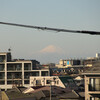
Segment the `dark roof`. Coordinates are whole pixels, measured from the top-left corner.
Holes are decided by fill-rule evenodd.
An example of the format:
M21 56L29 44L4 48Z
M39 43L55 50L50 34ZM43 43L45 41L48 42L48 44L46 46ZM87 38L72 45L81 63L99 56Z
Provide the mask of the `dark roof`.
M69 83L69 79L72 80L73 83L73 81L72 77L68 76L60 76L59 78L62 82L62 83L66 84L64 83Z
M45 98L46 97L44 93L40 90L40 91L33 93L31 93L35 95L33 96L37 99L35 100L40 100L41 98Z
M94 66L90 68L83 73L84 74L100 74L100 61L97 62L93 65Z
M5 92L9 99L14 100L12 99L16 100L14 99L25 98L29 98L35 96L32 94L24 94L20 92L15 88L10 90L9 90Z
M74 91L70 91L61 95L59 95L59 98L63 98L70 99L75 99L81 97Z
M26 98L22 98L12 99L13 100L36 100L36 98L30 97Z
M39 89L44 87L46 86L32 86L31 88L35 89Z
M50 91L48 90L42 90L43 94L44 92L45 97L49 97L50 95Z
M20 87L16 87L21 93L28 88L22 86Z

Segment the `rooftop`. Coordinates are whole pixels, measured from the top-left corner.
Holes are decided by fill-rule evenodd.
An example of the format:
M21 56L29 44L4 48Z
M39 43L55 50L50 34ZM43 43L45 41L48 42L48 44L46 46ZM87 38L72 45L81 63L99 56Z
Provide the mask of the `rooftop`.
M84 74L100 74L100 61L99 61L93 65L94 66L90 68L83 73Z

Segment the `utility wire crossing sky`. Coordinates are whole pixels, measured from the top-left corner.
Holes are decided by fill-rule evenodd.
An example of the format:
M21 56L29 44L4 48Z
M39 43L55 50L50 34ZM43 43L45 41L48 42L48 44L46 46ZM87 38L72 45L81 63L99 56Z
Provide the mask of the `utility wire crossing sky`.
M17 59L15 58L30 59L35 59L39 61L41 62L39 63L58 63L60 59L65 59L74 58L78 59L79 58L94 57L96 53L100 53L100 0L0 0L0 52L7 52L8 48L11 48L12 58ZM22 26L20 27L14 27L16 26ZM15 25L13 26L8 26L10 25ZM22 28L25 27L27 28Z
M28 28L32 28L44 30L56 31L59 32L66 32L79 33L87 34L94 35L100 35L100 32L92 31L86 31L82 30L82 31L77 30L73 30L61 29L54 28L44 27L36 26L26 25L13 23L1 22L0 23L1 24L9 25L16 26L24 27Z

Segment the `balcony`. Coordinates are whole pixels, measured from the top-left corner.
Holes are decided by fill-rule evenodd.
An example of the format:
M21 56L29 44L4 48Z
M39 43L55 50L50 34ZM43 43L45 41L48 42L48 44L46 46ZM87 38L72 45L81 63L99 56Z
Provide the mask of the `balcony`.
M22 73L17 72L19 73L9 73L8 71L7 75L7 79L22 79Z
M24 70L31 70L31 64L29 63L25 63L24 66Z
M5 64L0 64L0 71L4 71L5 70L4 65Z
M8 64L7 69L7 71L21 71L22 69L22 68L21 64Z
M5 73L3 72L4 73L0 73L0 79L5 79Z
M48 76L49 74L49 72L47 71L42 71L41 74L41 76Z
M0 55L0 62L5 62L6 61L5 57L6 59L5 55Z

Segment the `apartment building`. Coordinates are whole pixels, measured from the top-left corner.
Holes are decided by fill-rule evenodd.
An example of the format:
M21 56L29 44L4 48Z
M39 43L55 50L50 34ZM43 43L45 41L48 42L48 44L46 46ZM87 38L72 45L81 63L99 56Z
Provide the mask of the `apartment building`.
M35 60L31 60L17 59L13 59L12 61L12 57L10 52L0 52L0 88L3 89L9 89L16 85L21 86L23 86L28 87L29 85L29 77L32 76L49 76L49 70L47 69L40 69L42 70L36 69L36 65L40 64L39 63L39 62Z
M85 77L85 100L100 100L100 61L88 70L83 73L83 74Z

